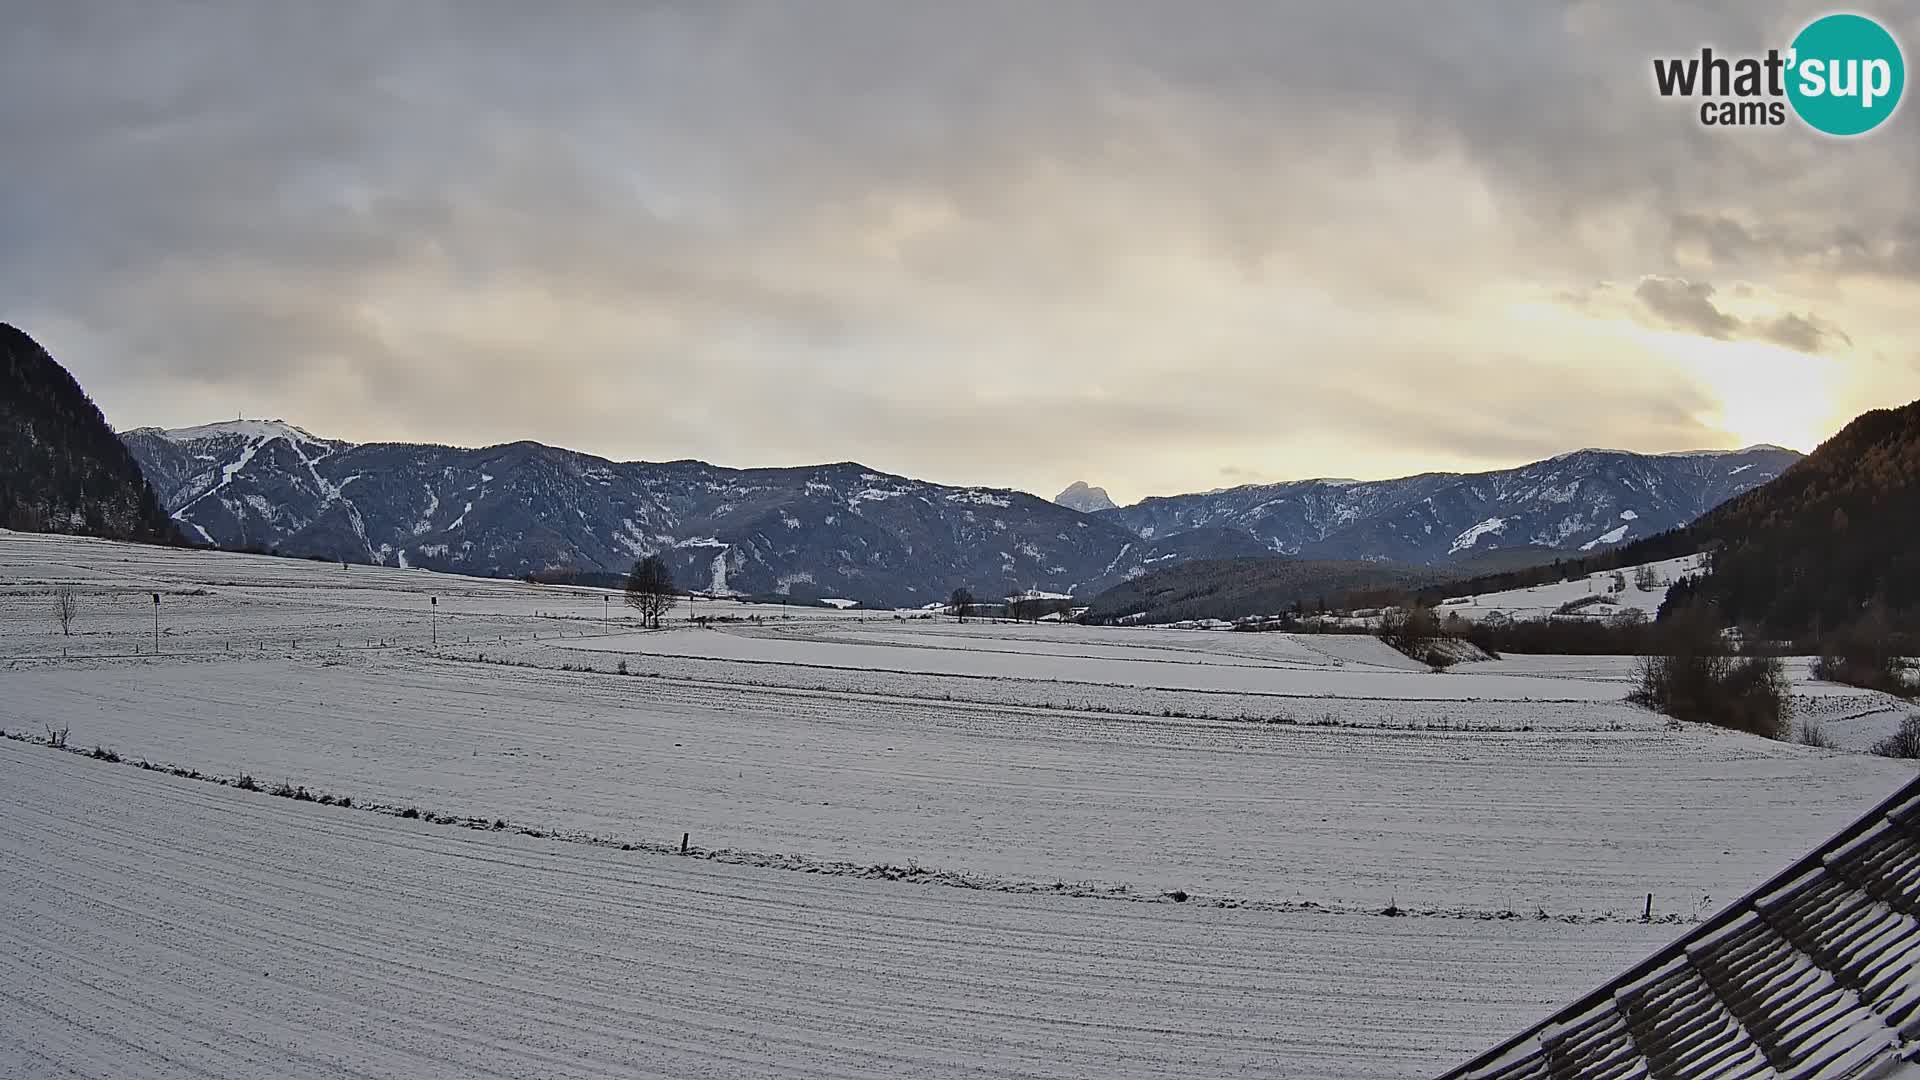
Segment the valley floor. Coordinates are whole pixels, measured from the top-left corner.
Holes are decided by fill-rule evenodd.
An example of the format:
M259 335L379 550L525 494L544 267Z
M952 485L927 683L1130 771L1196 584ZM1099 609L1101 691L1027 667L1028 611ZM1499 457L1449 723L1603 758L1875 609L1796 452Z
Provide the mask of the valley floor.
M638 632L598 592L0 533L0 729L0 980L0 1074L35 1076L1190 1076L1431 1076L1604 980L1814 845L1912 775L1902 764L1678 725L1626 705L1623 658L1513 658L1434 676L1366 638L997 625L706 603L717 628ZM1838 726L1888 723L1885 701L1800 680L1799 705ZM207 782L244 775L354 799L346 809ZM77 589L82 611L69 638L49 618L54 589ZM64 726L73 747L112 749L116 763L29 742ZM163 592L156 654L151 592Z
M1598 927L1241 911L1015 895L754 869L459 829L280 799L0 741L0 783L9 794L0 851L0 1070L11 1076L271 1077L996 1076L1000 1077L1233 1075L1261 1069L1316 1076L1418 1075L1469 1053L1552 1001L1629 963L1672 930L1629 923Z

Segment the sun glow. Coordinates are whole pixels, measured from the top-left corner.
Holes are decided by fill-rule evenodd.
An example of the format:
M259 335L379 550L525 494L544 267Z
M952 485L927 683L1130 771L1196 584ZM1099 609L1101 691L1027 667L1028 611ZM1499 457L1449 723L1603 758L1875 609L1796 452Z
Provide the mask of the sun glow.
M1714 340L1691 335L1659 334L1663 350L1711 394L1719 406L1698 419L1725 432L1740 445L1769 443L1807 452L1837 429L1837 393L1843 373L1839 364L1828 357L1806 354L1762 342Z

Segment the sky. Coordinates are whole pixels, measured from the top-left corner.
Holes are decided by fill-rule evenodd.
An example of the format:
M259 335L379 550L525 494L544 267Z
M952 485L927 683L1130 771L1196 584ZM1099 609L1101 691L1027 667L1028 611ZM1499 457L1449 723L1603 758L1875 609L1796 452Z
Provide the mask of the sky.
M1097 2L591 2L76 2L15 5L0 46L0 315L40 340L122 428L272 416L333 438L481 445L528 438L624 460L698 458L733 467L856 461L923 479L1054 492L1082 478L1121 500L1280 479L1502 468L1587 445L1662 452L1771 442L1807 450L1862 410L1920 399L1920 107L1910 102L1871 135L1836 140L1801 126L1714 129L1653 89L1652 58L1782 47L1823 8L1792 4ZM1916 55L1920 12L1886 3L1874 14Z

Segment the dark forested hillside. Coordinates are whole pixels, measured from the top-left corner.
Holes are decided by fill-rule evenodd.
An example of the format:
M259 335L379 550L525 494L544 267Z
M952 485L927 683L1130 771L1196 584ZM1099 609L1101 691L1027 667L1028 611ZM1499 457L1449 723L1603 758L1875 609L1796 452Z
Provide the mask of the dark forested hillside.
M1730 623L1760 626L1774 636L1816 635L1848 625L1876 606L1907 630L1920 626L1920 478L1920 400L1903 407L1865 413L1773 482L1727 502L1684 531L1719 546L1710 573L1672 598L1679 603L1693 598L1714 603Z
M132 456L72 376L26 333L0 322L0 377L5 389L0 395L0 525L18 530L75 533L131 540L170 540L176 533Z

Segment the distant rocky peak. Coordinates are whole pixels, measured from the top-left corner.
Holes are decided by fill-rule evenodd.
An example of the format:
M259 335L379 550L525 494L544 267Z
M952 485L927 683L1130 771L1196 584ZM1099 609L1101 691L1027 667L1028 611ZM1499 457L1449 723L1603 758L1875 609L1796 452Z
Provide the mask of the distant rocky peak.
M1115 509L1116 505L1103 488L1089 486L1085 481L1076 481L1054 498L1056 504L1084 513Z

